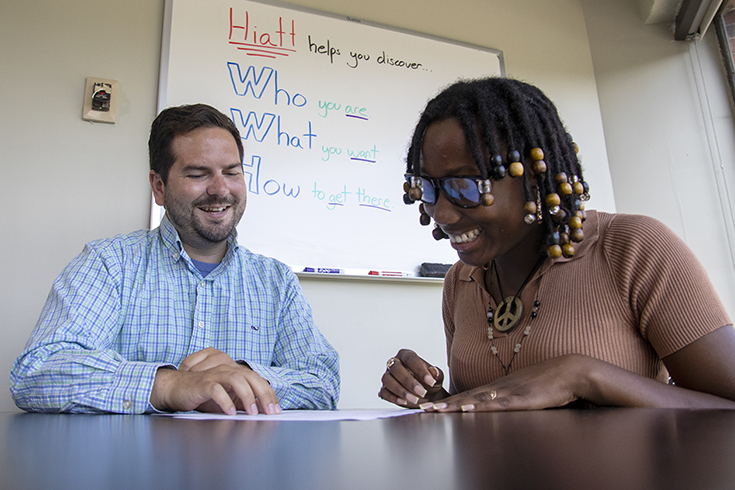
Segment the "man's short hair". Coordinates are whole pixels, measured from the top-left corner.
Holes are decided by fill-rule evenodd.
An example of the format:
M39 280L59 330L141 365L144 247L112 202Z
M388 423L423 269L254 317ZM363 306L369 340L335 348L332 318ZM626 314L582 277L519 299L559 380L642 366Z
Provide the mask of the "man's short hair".
M172 150L172 142L176 136L185 134L200 128L218 127L226 130L232 134L237 146L241 163L244 156L244 151L240 134L233 121L215 108L205 104L193 104L167 108L161 111L152 124L148 144L150 169L158 173L164 184L167 183L168 174L175 160L175 156Z

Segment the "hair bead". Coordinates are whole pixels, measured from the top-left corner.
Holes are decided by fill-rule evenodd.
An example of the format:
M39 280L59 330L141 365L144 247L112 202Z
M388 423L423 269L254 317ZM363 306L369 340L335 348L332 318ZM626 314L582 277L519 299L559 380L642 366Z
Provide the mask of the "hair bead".
M523 175L524 171L524 167L522 163L518 162L514 162L510 164L509 168L509 172L512 177L519 177Z
M535 201L527 201L524 206L524 211L527 213L524 217L524 222L529 225L534 223L537 219L538 207Z
M491 206L494 202L494 197L493 195L489 193L484 193L486 194L481 194L481 204L484 206Z
M439 225L435 223L435 227L432 231L432 234L435 240L439 241L440 240L448 238L448 235L443 231Z
M420 215L420 224L423 226L428 226L431 222L431 217L426 212L424 207L424 203L420 203L419 207Z
M562 245L562 252L563 256L568 258L573 257L575 253L575 249L573 245L571 243L567 243L567 244Z
M544 154L543 150L539 147L534 147L530 152L530 156L532 160L543 160L544 158Z
M537 175L541 175L545 173L547 169L547 166L544 160L535 160L532 164L532 168L533 172Z
M551 207L558 206L562 203L561 202L559 195L555 193L551 193L546 196L546 202L547 206Z
M560 245L556 244L558 245L552 245L547 248L547 253L549 257L553 258L557 258L561 257L562 253L562 249Z

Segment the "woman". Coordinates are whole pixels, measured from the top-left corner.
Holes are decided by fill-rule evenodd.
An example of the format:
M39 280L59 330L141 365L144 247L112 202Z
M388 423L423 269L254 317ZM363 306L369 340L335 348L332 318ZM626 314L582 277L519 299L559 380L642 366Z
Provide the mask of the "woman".
M434 238L448 238L461 259L449 270L444 283L443 310L450 377L448 391L443 388L443 372L410 350L401 350L388 363L379 396L397 405L433 411L527 410L563 406L576 401L600 406L735 408L735 331L703 268L685 244L663 224L648 217L585 211L584 204L589 196L571 137L567 134L554 106L538 88L511 79L493 78L454 84L429 102L417 125L407 157L406 203L420 201L421 224L435 223Z

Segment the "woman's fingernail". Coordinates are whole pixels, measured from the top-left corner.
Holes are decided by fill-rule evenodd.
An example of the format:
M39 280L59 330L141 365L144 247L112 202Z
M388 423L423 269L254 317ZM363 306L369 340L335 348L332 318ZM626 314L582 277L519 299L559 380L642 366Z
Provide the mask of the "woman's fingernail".
M402 398L397 398L396 401L396 403L400 405L407 406L407 404L408 404L406 400Z
M427 393L426 389L425 389L421 386L419 385L414 388L414 392L420 397L425 397Z
M423 403L419 405L419 408L423 410L426 410L431 409L435 406L430 402L426 402L428 403Z
M258 414L258 408L256 404L255 403L250 406L250 414Z
M473 411L476 408L474 404L470 404L466 405L462 405L461 408L462 411L465 412Z
M419 398L414 395L410 393L409 392L406 396L406 399L410 402L414 404L418 404L419 400Z
M431 387L432 387L435 385L436 381L436 379L430 375L426 375L424 378L424 383Z
M432 405L435 410L440 410L446 408L448 404L444 403L436 403Z

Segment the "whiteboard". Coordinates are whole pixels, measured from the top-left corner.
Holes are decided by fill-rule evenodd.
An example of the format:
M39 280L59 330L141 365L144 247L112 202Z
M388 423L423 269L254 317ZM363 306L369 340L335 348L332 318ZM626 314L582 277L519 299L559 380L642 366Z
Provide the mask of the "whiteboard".
M430 227L420 226L417 206L406 206L402 199L405 156L414 127L426 102L442 88L458 79L505 74L501 51L431 37L281 3L227 0L166 0L159 95L159 111L166 107L202 102L214 106L233 119L241 133L245 150L244 166L248 192L247 209L238 227L238 242L255 252L274 257L299 270L306 267L415 272L422 262L454 263L458 258L447 241L434 242ZM163 209L152 203L152 226L159 224Z

